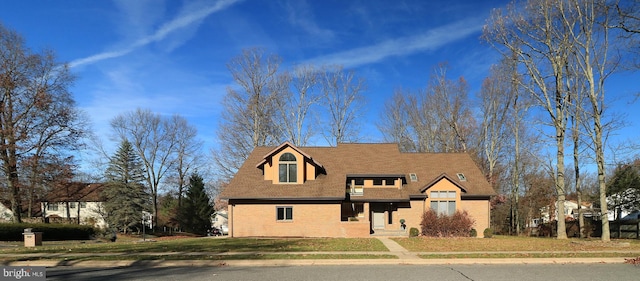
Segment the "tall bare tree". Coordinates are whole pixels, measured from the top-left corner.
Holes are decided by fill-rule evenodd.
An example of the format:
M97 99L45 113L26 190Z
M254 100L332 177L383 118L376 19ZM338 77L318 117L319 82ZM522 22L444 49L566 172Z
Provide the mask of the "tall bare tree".
M484 38L493 44L507 49L503 52L507 58L513 53L517 54L518 61L525 68L528 80L523 86L540 107L548 113L551 124L555 131L556 155L555 171L557 202L558 213L563 216L566 195L565 176L565 154L564 150L568 113L571 97L566 86L567 75L565 67L569 62L569 56L571 52L571 40L568 33L575 22L567 24L562 17L562 1L550 0L529 0L522 6L518 6L513 2L509 5L504 13L502 9L494 10L484 30ZM567 239L564 216L558 219L558 239Z
M42 152L55 149L62 151L73 148L77 142L85 133L85 129L78 124L79 113L69 89L76 78L70 73L67 65L56 61L56 57L53 51L47 50L40 52L34 52L25 46L24 39L16 32L0 24L0 157L2 173L5 177L10 196L11 208L14 214L13 221L21 222L21 206L19 166L20 160L24 157L37 156L38 149Z
M361 116L364 103L364 98L363 93L366 89L365 83L364 79L357 77L354 71L348 71L339 66L327 68L323 73L321 86L324 102L328 112L328 118L329 124L324 124L327 128L325 135L326 140L332 145L345 142L353 142L359 139L357 118Z
M427 87L413 92L400 90L396 90L391 101L386 104L381 123L377 124L378 128L384 135L386 139L401 143L402 150L421 152L460 152L467 151L469 142L476 138L476 121L473 117L470 102L468 96L468 87L466 82L462 77L455 81L447 78L447 68L445 64L441 64L434 69Z
M134 111L122 113L111 120L111 126L120 140L128 140L136 153L140 157L145 169L145 179L147 183L152 200L151 205L154 217L154 225L157 225L158 211L158 201L159 189L162 183L164 176L176 166L176 153L179 142L178 136L181 130L186 129L182 126L187 122L181 117L175 115L173 119L163 118L162 116L147 109L137 109Z
M189 175L203 165L201 159L203 159L202 150L203 142L197 138L197 130L194 126L190 125L186 119L178 115L173 115L169 121L172 125L168 126L175 129L175 136L176 140L175 151L175 163L174 170L177 182L176 182L178 198L178 208L182 207L182 199L186 190L186 186L189 184L187 179Z
M230 179L255 147L274 144L282 140L276 127L273 122L276 111L275 101L278 100L278 91L272 91L278 84L278 70L281 60L277 55L266 55L264 49L244 49L240 55L230 60L227 67L239 88L229 88L223 101L224 111L217 135L221 145L214 154L214 160L221 178Z
M480 91L482 120L481 129L481 144L486 164L486 174L487 178L494 188L496 181L494 173L500 159L504 157L504 151L507 147L512 133L509 129L509 124L514 121L511 117L510 112L512 106L517 102L518 94L518 81L513 79L519 79L515 62L511 63L509 59L502 59L500 64L493 66L490 71L489 77L485 78Z
M602 119L606 109L605 98L605 82L617 65L616 58L610 56L609 51L610 42L609 35L609 8L606 0L596 0L586 1L570 0L566 6L560 5L563 9L562 14L565 24L570 31L569 35L573 49L572 53L577 71L576 75L580 76L585 83L585 94L588 101L589 109L587 113L592 125L589 131L592 140L598 174L598 182L600 194L602 229L602 241L610 241L609 225L607 217L606 178L605 154L604 149L604 138L605 130ZM575 24L580 28L572 28Z
M309 116L313 121L313 107L318 104L322 97L320 94L319 84L320 71L313 66L309 65L297 66L291 73L287 72L279 75L274 91L279 92L279 98L275 100L276 108L278 113L275 117L274 123L282 133L283 137L290 141L297 146L304 146L315 133L313 129L315 126L310 125Z
M486 163L487 177L497 191L498 175L494 172L501 158L503 166L509 163L506 171L510 172L510 186L509 190L510 202L510 225L509 232L519 235L521 230L519 209L523 182L522 143L524 136L524 121L526 117L529 105L527 101L522 97L521 88L522 79L518 71L515 52L512 57L502 59L498 65L491 68L490 75L484 82L481 89L482 107L482 112L483 119L481 129L481 137ZM507 155L504 152L508 149L512 152Z
M385 141L398 143L401 151L408 152L413 152L417 151L413 135L411 131L410 118L406 101L406 97L402 89L396 89L391 99L385 103L384 108L381 114L381 120L377 125L377 127L383 134Z
M475 120L472 115L468 93L469 91L467 82L462 76L454 81L447 78L447 74L448 68L446 64L441 64L436 67L427 87L427 93L434 107L430 109L436 114L436 118L439 122L439 129L436 135L439 140L440 152L467 152L469 144L473 137L474 131L476 128Z

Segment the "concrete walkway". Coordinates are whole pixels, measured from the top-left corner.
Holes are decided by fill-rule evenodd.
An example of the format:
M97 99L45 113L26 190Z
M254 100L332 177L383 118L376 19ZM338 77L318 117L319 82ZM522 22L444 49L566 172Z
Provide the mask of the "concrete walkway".
M421 259L415 254L410 252L396 242L388 238L384 237L375 237L379 240L384 244L384 246L388 248L391 254L397 255L399 259L405 260L406 259Z

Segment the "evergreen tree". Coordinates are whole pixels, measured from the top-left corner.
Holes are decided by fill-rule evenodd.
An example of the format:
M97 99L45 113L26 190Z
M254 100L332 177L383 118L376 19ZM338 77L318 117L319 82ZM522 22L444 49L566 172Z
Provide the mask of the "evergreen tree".
M211 226L211 216L214 211L209 197L205 191L205 185L201 176L195 173L190 176L188 189L180 211L179 218L181 225L185 231L204 235Z
M115 155L111 157L109 165L105 173L106 185L102 194L105 198L104 209L104 215L111 228L115 228L119 231L126 233L134 228L138 228L141 223L143 210L147 210L149 206L149 195L144 185L145 177L142 162L134 151L131 145L127 140L123 140L118 150Z
M629 212L640 210L640 159L632 163L618 165L613 172L613 177L608 181L607 193L609 204L609 209L616 211L615 216L616 220L619 219L622 211Z

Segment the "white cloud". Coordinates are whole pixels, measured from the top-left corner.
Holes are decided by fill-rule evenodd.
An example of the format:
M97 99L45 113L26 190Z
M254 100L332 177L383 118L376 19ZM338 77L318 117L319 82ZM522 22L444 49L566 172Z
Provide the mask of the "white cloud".
M393 56L404 56L423 51L434 50L453 42L467 37L481 30L484 22L480 19L468 19L432 29L418 35L389 40L370 46L353 49L337 53L319 57L306 61L305 64L324 65L341 65L346 68L350 68L378 62Z
M76 67L81 65L90 64L107 59L123 56L139 48L154 42L161 41L171 34L182 30L195 24L199 24L206 17L216 12L223 10L232 5L243 0L218 0L215 4L206 6L196 5L191 5L183 8L176 18L160 26L154 33L138 39L131 44L122 48L108 51L87 57L75 60L69 63L70 67ZM189 38L183 38L182 41L185 41Z
M312 36L317 40L328 41L334 39L334 34L332 30L322 28L316 23L314 15L312 10L309 6L308 1L291 1L286 3L285 9L287 12L288 18L290 23L295 26L301 29L311 36Z

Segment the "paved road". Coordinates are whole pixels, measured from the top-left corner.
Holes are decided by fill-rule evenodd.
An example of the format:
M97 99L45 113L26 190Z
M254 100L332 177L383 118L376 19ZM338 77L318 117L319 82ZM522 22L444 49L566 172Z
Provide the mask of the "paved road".
M532 265L521 264L517 265L380 265L316 266L266 267L131 267L105 268L61 267L47 269L47 280L137 280L146 281L175 280L184 281L207 280L257 280L261 281L280 280L353 280L380 281L397 280L410 281L415 280L460 281L476 281L489 280L493 281L508 280L530 281L549 280L577 280L581 281L598 280L614 280L618 281L633 280L639 280L640 272L640 267L627 264L539 264Z

